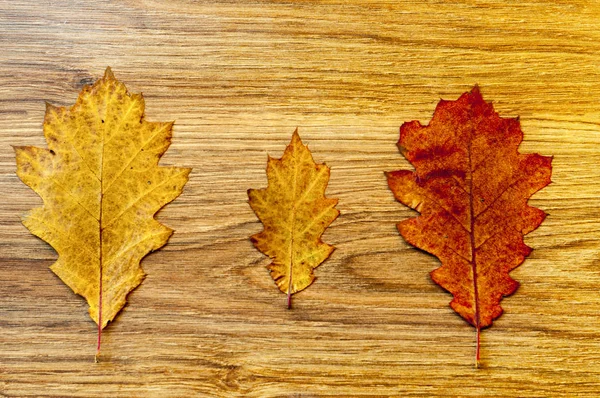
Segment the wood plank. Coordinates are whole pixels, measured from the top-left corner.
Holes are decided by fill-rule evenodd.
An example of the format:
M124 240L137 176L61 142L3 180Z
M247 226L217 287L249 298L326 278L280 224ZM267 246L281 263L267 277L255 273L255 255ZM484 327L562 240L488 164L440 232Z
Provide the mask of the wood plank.
M74 1L13 1L0 3L0 396L231 397L401 396L406 397L597 397L600 393L600 133L600 4L592 1L287 1L217 2L182 0ZM149 121L176 120L173 144L161 163L194 168L183 195L159 213L159 220L176 230L168 245L142 261L148 277L129 297L129 304L104 333L102 361L95 365L95 326L88 316L86 304L47 269L57 257L51 247L33 236L20 224L19 216L42 201L16 177L12 145L44 145L41 127L45 100L57 105L72 105L81 87L98 79L108 65L132 92L144 92ZM405 244L394 224L415 214L394 200L382 172L410 167L397 151L398 127L406 120L428 122L439 99L454 99L477 84L503 117L520 116L525 138L520 150L554 156L553 182L529 203L550 213L543 225L525 239L535 252L511 275L522 284L516 294L502 302L506 313L482 334L483 369L474 369L475 332L447 306L451 297L431 281L427 273L438 266L438 260ZM268 261L247 239L262 228L247 203L246 189L264 187L267 153L279 158L296 126L318 162L326 162L332 169L327 196L339 198L340 215L323 237L338 249L316 272L317 282L296 296L292 312L266 272Z

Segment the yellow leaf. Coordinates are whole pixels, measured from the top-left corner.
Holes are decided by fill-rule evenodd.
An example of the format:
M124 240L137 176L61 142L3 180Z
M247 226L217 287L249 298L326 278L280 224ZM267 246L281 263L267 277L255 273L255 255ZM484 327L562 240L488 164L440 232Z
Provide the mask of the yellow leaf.
M320 237L328 226L337 218L339 212L335 207L339 200L326 198L324 194L329 180L330 170L325 164L316 165L307 146L303 145L296 129L290 143L280 160L269 157L267 167L268 185L266 189L252 189L248 191L250 205L263 224L265 230L250 237L256 248L274 260L268 267L275 282L281 291L288 294L288 308L291 308L291 295L308 287L314 280L313 270L329 257L335 248L322 242Z
M16 147L17 173L21 180L42 197L45 206L32 210L24 216L23 223L32 233L49 243L57 252L60 258L50 267L74 292L86 298L91 318L98 324L98 350L101 331L125 305L127 294L140 284L145 275L140 265L141 259L151 251L157 250L165 244L173 231L154 219L154 213L181 194L191 169L158 166L159 159L170 145L173 123L148 122L144 120L144 101L141 94L129 94L123 84L115 79L108 67L104 76L92 86L84 87L75 104L70 109L48 105L43 126L48 149L28 146Z

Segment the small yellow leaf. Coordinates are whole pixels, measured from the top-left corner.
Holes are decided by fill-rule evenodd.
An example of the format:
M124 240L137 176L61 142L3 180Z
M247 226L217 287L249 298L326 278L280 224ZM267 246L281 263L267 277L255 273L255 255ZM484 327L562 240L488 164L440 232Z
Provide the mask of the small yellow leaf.
M339 212L335 207L339 200L326 198L324 194L329 180L330 170L325 164L316 165L307 146L303 145L296 129L293 135L292 140L281 159L274 159L269 157L267 167L268 185L267 189L252 189L248 191L250 205L264 226L264 230L250 237L256 248L274 260L268 267L275 282L281 291L288 294L288 308L291 308L291 295L308 287L314 280L313 270L329 257L335 248L321 241L320 237L328 226L337 218Z
M24 225L35 235L49 243L58 253L59 259L50 267L74 292L86 298L91 318L99 325L99 333L125 305L127 294L140 284L145 275L140 265L141 259L151 251L157 250L166 243L173 231L154 219L154 213L181 194L191 168L159 167L157 162L170 145L173 123L148 122L144 120L144 101L141 94L129 94L123 84L115 79L108 67L104 76L92 86L84 87L75 104L70 109L48 105L43 126L48 149L27 146L16 147L17 173L21 180L42 197L45 206L30 211L23 219Z

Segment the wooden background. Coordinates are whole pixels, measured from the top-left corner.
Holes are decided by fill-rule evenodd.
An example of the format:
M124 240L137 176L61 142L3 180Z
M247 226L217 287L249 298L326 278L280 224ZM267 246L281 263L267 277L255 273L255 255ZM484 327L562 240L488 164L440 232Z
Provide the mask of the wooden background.
M297 1L212 2L185 0L74 1L10 0L0 4L0 396L211 397L388 397L600 397L600 3L593 1ZM176 120L173 144L161 164L194 167L183 195L159 213L158 219L176 230L168 245L142 261L148 278L129 297L129 305L104 332L102 362L94 363L96 330L83 300L74 294L48 269L57 256L50 246L28 233L18 217L42 201L16 177L12 145L45 145L41 128L46 100L57 105L72 105L83 85L99 79L108 65L132 92L144 92L148 121ZM405 244L394 226L414 213L393 200L382 171L410 167L397 150L398 126L411 119L428 122L440 97L453 100L476 84L504 117L520 116L525 138L520 150L554 156L553 182L529 203L550 213L544 224L525 239L535 252L511 275L522 284L516 294L502 301L506 313L482 334L482 369L474 369L475 331L449 308L450 295L431 282L428 273L438 265L437 259ZM247 203L246 189L265 187L267 153L279 158L296 127L318 161L333 168L327 196L339 198L340 215L323 237L338 249L316 272L318 281L296 297L291 312L265 269L269 260L254 248L247 237L262 228Z

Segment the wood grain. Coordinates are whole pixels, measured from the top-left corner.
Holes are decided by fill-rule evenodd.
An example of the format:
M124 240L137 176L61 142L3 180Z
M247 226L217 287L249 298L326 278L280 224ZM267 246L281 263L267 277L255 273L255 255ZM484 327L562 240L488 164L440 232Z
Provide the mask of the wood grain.
M596 397L600 395L600 19L600 3L592 1L292 1L212 2L185 0L73 1L13 1L0 4L0 396L215 397L384 397ZM132 92L144 91L148 120L176 120L173 144L161 163L194 168L183 195L159 213L160 221L177 230L166 247L142 261L148 278L129 297L129 305L104 332L102 362L94 364L96 330L86 311L86 304L47 269L57 257L52 248L32 235L20 224L19 216L42 201L16 177L12 145L44 145L41 127L46 100L57 105L72 105L81 87L98 79L108 65ZM516 294L502 301L506 313L482 334L483 369L474 369L475 331L449 309L450 296L432 283L427 273L438 266L436 259L405 244L394 225L414 214L392 198L382 171L410 167L397 150L398 127L406 120L429 121L439 98L455 99L476 84L504 117L520 116L525 138L520 150L554 156L553 183L529 202L550 215L525 241L536 250L511 275L522 284ZM248 237L262 228L247 203L246 189L265 187L267 153L279 158L296 126L318 162L326 162L332 169L327 196L339 198L340 215L323 237L338 248L316 272L318 281L296 296L292 312L266 271L268 259L252 247Z

